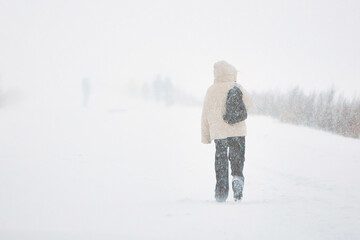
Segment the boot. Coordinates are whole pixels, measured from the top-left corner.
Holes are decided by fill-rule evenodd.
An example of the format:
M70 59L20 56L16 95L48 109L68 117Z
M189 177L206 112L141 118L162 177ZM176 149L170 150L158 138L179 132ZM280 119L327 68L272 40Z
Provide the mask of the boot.
M240 201L243 195L242 192L243 192L244 182L244 177L235 176L233 177L232 186L234 194L234 198L235 202Z
M225 202L228 196L228 189L225 187L220 187L216 189L215 194L215 198L217 202Z

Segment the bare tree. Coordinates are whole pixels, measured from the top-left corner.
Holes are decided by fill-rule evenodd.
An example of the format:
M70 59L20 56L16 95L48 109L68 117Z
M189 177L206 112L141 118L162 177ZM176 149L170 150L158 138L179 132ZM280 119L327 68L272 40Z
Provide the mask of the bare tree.
M299 87L296 87L286 93L282 94L278 92L271 91L260 93L254 93L254 96L257 107L253 113L268 115L279 119L284 122L295 124L303 125L320 129L349 137L360 138L360 102L359 98L355 98L351 101L341 96L336 97L336 92L334 88L318 93L313 92L309 94L305 94Z

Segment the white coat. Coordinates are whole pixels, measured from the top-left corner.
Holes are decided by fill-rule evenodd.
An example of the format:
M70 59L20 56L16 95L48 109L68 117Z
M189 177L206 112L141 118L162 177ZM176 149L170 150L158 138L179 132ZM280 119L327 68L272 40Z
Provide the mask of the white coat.
M243 94L243 100L247 109L252 106L252 101L249 94L240 84L236 83L237 70L231 65L224 61L219 61L214 64L214 84L208 88L203 105L201 121L201 142L205 144L211 143L211 140L237 136L246 136L247 132L246 124L245 120L232 125L228 124L222 119L226 111L226 100L228 91L235 85L240 88Z

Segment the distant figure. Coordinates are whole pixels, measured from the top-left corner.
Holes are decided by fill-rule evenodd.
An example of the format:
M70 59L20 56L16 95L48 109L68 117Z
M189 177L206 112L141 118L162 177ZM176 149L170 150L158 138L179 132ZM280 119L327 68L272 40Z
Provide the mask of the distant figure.
M163 97L161 96L163 96L163 92L162 85L163 87L163 82L160 76L159 75L153 80L152 85L155 97L156 102L157 101L161 101Z
M174 101L174 88L170 79L168 78L167 77L163 83L164 99L164 100L167 106L173 105Z
M84 78L82 81L82 85L83 99L83 107L85 107L86 108L88 104L90 92L90 82L88 78Z
M237 201L241 200L243 194L244 180L243 170L245 158L245 137L247 133L245 119L247 116L247 112L242 110L241 106L248 108L253 104L248 93L240 84L236 83L237 75L237 69L225 61L219 61L214 64L214 84L208 88L203 106L201 123L202 143L209 145L213 139L216 147L215 160L216 183L215 192L215 199L219 202L223 202L227 199L229 190L228 161L231 163L232 187L234 194L234 200Z

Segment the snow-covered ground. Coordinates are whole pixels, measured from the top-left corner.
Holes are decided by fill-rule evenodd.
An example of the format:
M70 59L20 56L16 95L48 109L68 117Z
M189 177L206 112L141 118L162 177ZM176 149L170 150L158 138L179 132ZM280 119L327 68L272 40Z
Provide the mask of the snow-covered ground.
M0 240L55 239L182 239L277 239L360 239L360 175L360 140L346 138L303 127L288 125L266 117L252 116L248 119L248 136L246 141L245 182L244 197L242 203L234 203L231 191L227 203L217 203L214 199L215 174L214 169L214 145L200 145L200 107L167 107L153 103L140 103L129 106L129 101L120 106L104 108L72 109L56 108L52 109L26 108L15 105L0 109Z

